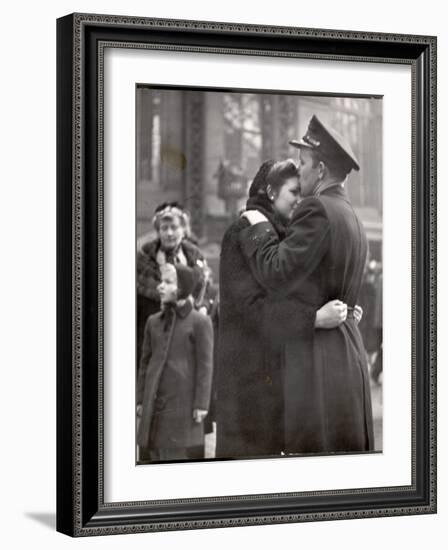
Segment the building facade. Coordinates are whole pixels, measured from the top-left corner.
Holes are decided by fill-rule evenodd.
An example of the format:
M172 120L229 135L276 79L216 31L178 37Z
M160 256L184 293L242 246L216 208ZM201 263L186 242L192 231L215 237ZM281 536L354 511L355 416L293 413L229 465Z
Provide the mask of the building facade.
M288 140L303 137L310 117L315 114L348 138L360 162L361 170L350 174L347 188L353 204L364 224L368 235L372 257L381 261L382 225L382 102L380 98L363 98L261 93L237 93L230 91L208 91L173 89L156 89L141 85L137 90L137 236L151 230L151 220L155 207L163 201L178 200L191 212L193 230L208 253L213 264L219 251L219 244L225 229L244 205L249 184L263 160L291 158L297 160L297 150L288 145Z

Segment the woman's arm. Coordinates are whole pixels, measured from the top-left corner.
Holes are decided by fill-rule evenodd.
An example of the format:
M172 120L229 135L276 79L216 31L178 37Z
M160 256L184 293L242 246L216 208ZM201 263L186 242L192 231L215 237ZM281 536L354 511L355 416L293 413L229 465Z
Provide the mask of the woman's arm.
M159 296L157 291L157 287L160 282L160 278L157 263L143 251L137 251L137 258L136 267L137 275L136 279L137 287L137 294L155 301L159 301Z

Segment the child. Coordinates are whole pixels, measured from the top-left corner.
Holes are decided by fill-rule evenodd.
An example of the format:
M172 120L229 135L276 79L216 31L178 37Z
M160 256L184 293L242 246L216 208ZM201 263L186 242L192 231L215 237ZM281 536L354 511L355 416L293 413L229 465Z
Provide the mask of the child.
M137 392L137 415L141 417L137 437L138 445L152 461L160 461L199 458L204 457L204 436L203 421L208 412L213 370L213 333L211 319L194 310L191 294L196 284L195 270L180 264L166 264L161 267L161 283L157 286L163 310L149 317L145 326Z

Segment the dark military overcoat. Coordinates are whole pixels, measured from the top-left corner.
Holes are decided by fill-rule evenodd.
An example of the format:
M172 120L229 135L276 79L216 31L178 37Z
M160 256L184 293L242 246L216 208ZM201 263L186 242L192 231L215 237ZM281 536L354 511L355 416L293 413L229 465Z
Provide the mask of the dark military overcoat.
M371 397L365 350L357 324L350 313L347 320L338 327L330 330L312 329L308 323L298 333L295 329L296 320L290 323L284 339L285 449L292 453L365 451L373 449L373 439ZM268 222L257 224L241 232L241 243L245 254L263 284L273 292L280 287L286 289L291 301L297 304L297 311L302 310L304 302L316 310L330 300L339 299L353 307L357 304L367 252L367 242L365 232L342 186L338 185L328 189L318 197L305 198L298 206L284 240L280 243L276 233Z

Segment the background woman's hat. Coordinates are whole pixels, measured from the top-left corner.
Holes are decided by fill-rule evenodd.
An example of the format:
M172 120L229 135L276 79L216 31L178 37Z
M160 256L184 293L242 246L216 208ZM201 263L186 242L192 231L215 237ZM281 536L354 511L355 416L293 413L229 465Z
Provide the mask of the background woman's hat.
M175 203L163 203L156 208L153 219L153 226L158 230L158 225L162 220L178 218L183 225L187 225L188 221L188 215L176 201Z
M309 123L307 131L301 140L293 140L289 141L290 145L299 148L307 148L315 151L319 153L323 161L327 160L332 165L338 165L342 164L347 170L347 174L351 169L360 170L359 163L350 145L347 140L332 128L323 124L314 114Z

